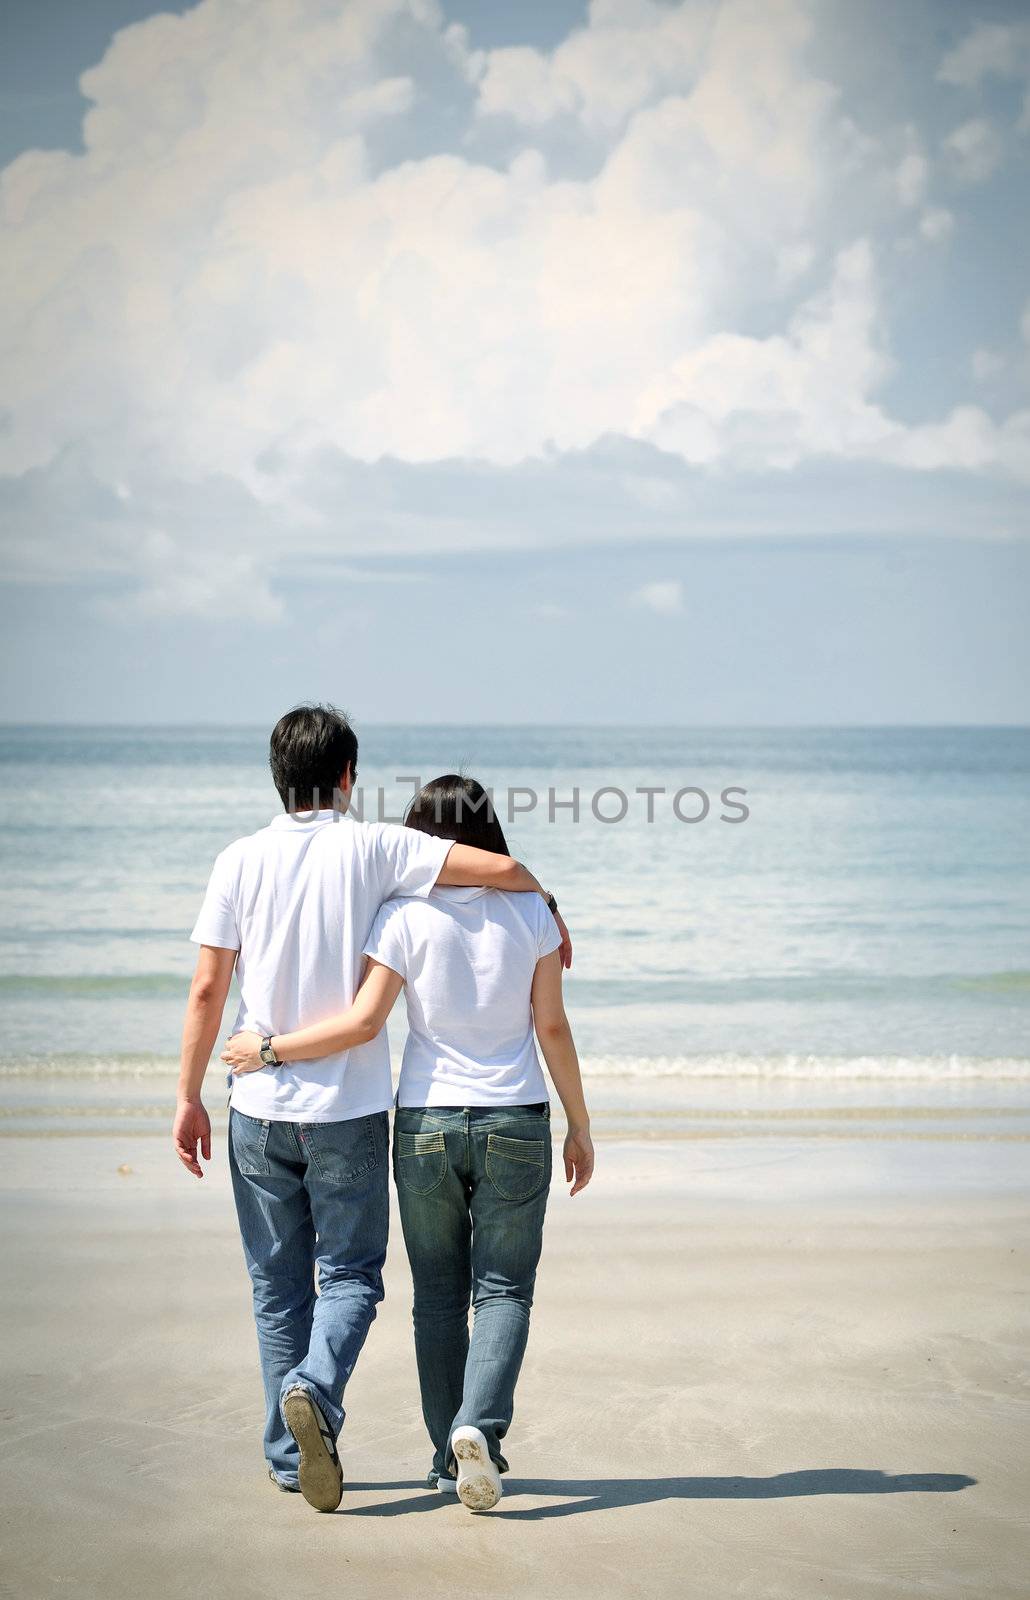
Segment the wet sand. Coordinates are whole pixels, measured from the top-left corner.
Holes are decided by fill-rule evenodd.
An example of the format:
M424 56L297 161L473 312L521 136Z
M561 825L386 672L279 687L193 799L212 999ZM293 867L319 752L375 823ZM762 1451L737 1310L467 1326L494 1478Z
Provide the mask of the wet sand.
M347 1485L339 1513L321 1517L267 1483L260 1451L261 1397L248 1292L221 1148L202 1184L179 1172L164 1138L118 1135L0 1139L3 1225L1 1596L111 1600L207 1593L256 1600L337 1593L402 1600L473 1592L496 1597L740 1596L784 1599L970 1596L1026 1600L1028 1560L1027 1246L1030 1241L1030 1183L1023 1140L800 1137L602 1141L596 1184L575 1202L554 1187L530 1347L517 1401L505 1498L495 1512L477 1517L421 1486L428 1461L410 1347L410 1284L396 1227L388 1264L388 1294L349 1389L341 1450Z

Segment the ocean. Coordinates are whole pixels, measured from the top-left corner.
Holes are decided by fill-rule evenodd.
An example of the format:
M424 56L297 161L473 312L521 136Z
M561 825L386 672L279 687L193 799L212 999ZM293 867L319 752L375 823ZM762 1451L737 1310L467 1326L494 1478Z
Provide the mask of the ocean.
M1004 1136L1030 1102L1030 729L773 730L591 727L360 727L358 799L365 818L397 819L416 781L461 768L491 787L512 848L557 895L575 941L567 998L591 1099L618 1128L664 1125L705 1133L731 1117L774 1118L787 1109L799 1127L818 1128L825 1112L858 1130L880 1119L949 1118ZM124 1126L164 1132L174 1083L179 1026L194 953L187 939L214 856L230 839L264 825L280 807L267 768L267 729L10 727L0 731L3 1058L0 1062L0 1132L79 1132ZM225 1103L220 1069L208 1078L212 1110ZM389 1025L395 1047L404 1039L401 1010Z

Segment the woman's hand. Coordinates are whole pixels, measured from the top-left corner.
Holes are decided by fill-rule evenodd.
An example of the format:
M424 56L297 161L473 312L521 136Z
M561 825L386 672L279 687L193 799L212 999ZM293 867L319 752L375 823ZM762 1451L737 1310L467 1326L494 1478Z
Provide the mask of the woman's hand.
M592 1176L594 1165L594 1151L591 1137L588 1130L569 1129L564 1144L564 1160L566 1180L573 1184L569 1195L574 1196L588 1184Z
M263 1036L251 1031L243 1031L230 1037L219 1058L232 1069L233 1076L263 1070L264 1065L259 1054Z
M572 944L568 929L560 913L556 910L553 914L562 941L560 947L561 964L563 969L570 969L572 964Z

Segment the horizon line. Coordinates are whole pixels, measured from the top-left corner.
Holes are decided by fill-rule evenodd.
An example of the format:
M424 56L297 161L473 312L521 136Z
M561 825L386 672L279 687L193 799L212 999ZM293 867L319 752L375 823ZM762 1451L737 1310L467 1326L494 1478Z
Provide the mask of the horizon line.
M416 729L469 729L539 731L575 728L603 730L610 729L649 731L832 732L922 731L1030 731L1030 722L987 721L971 722L924 721L914 722L779 722L758 723L723 721L678 722L566 720L562 721L411 721L372 718L364 722L365 727ZM0 731L38 730L104 730L141 731L212 730L268 730L266 721L235 720L151 721L120 721L0 720Z

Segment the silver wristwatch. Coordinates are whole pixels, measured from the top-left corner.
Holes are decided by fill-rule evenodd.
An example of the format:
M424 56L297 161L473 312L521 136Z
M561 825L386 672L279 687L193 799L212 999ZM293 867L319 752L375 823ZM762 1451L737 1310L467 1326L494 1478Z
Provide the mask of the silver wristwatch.
M271 1045L272 1034L262 1039L259 1053L263 1064L267 1067L277 1067L282 1064L275 1055Z

